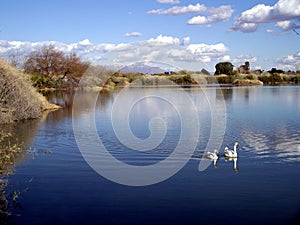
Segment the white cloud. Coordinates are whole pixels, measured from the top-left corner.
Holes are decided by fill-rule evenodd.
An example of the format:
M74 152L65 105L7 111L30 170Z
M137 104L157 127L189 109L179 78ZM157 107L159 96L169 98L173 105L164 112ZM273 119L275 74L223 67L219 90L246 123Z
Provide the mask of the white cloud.
M230 29L243 32L253 32L257 30L262 24L269 23L276 23L277 27L285 31L297 28L299 28L300 26L295 23L300 21L300 7L299 0L280 0L273 6L263 4L259 4L248 10L242 12L240 16L236 18L234 23Z
M207 18L213 22L211 23L227 21L232 15L232 14L234 11L231 6L227 5L224 5L217 8L212 8L208 11L210 15L210 16Z
M208 26L214 23L227 21L232 15L233 11L234 10L230 7L232 6L221 6L217 8L212 8L207 11L209 14L209 16L198 16L194 17L187 22L190 25L208 25Z
M280 28L285 31L292 30L292 29L296 29L300 28L300 26L298 25L297 25L291 21L287 20L288 21L280 21L276 23L276 26Z
M180 40L181 39L170 36L166 36L160 35L155 38L152 38L148 40L148 42L153 43L161 44L166 45L178 45L180 44Z
M221 43L213 45L203 44L190 44L187 48L187 50L191 52L194 55L200 58L200 60L207 63L213 61L217 61L222 59L226 56L228 58L225 53L230 50L229 49L226 45L222 44L224 43Z
M196 16L194 17L187 22L189 25L204 24L206 24L207 18L204 16Z
M87 39L83 39L85 40L79 41L79 45L86 45L84 46L92 45L92 43Z
M279 59L275 62L278 64L278 68L288 71L286 70L300 70L300 51L296 53L295 54L286 56Z
M229 55L225 55L222 57L222 61L231 61L231 57Z
M86 60L96 64L107 65L128 65L137 62L156 62L168 64L180 68L195 70L203 68L207 68L207 63L213 64L221 60L228 60L231 58L226 54L230 49L222 43L211 45L202 43L200 44L189 44L190 40L190 37L185 37L181 39L176 37L160 35L142 42L132 43L128 44L124 43L115 44L111 43L104 43L96 44L92 43L87 39L75 43L65 44L67 43L44 41L46 42L32 42L8 41L0 40L0 57L8 57L13 54L24 55L28 55L33 51L37 50L46 45L53 44L57 49L66 53L76 53L82 60Z
M133 32L129 33L126 33L125 36L128 37L138 37L142 36L142 34L138 32Z
M33 51L40 49L41 47L53 44L57 50L62 51L66 53L76 53L84 60L94 61L94 59L108 52L115 50L120 50L128 44L119 43L121 44L109 44L111 43L95 44L92 43L87 39L74 43L67 44L53 41L35 42L30 42L10 41L0 40L0 57L6 58L10 56L15 54L27 56Z
M177 15L193 13L199 13L203 12L207 10L207 8L202 4L196 3L198 4L194 5L191 4L187 6L175 6L171 8L167 9L157 9L149 11L148 10L148 14L152 14L167 15Z
M234 11L231 6L227 5L223 5L219 7L215 8L208 8L204 5L198 3L194 5L191 4L186 6L175 6L171 8L167 9L156 9L149 11L148 10L148 14L169 15L174 15L174 16L183 14L198 13L198 14L202 13L209 14L205 16L203 15L199 15L192 18L187 22L187 24L192 25L205 25L209 26L214 23L227 21L232 15L233 11Z
M164 4L178 4L181 2L178 0L157 0L157 2Z

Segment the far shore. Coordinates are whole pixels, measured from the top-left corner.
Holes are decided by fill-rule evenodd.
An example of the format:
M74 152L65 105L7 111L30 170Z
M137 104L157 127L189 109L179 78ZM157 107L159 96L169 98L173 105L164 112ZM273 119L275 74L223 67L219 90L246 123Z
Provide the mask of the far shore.
M156 87L170 85L182 85L186 86L191 85L212 86L210 85L225 86L252 86L294 85L299 85L300 75L292 75L278 74L274 75L270 74L257 75L253 74L237 74L229 76L224 74L220 75L209 75L198 73L188 72L182 73L178 72L173 74L152 74L154 75L135 73L117 73L110 76L107 80L104 85L97 85L97 82L84 82L85 85L80 84L76 87L46 87L38 88L41 92L75 90L80 89L88 91L110 91L128 86L129 85L133 87L146 86L154 86ZM100 77L96 77L90 80L95 80Z

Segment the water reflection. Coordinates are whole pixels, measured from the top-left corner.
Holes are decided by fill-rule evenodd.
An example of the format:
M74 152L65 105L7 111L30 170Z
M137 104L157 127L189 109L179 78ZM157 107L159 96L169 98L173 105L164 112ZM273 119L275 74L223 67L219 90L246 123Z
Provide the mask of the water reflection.
M239 171L239 170L237 166L237 164L238 158L233 158L225 157L225 162L233 162L233 169L237 174Z
M273 136L263 133L254 133L250 131L248 135L244 137L245 142L248 144L245 149L246 150L255 152L255 157L260 158L265 158L274 157L281 161L300 161L300 140L299 136L295 137L291 136L277 136L275 133Z
M237 88L225 87L220 88L212 87L194 87L190 89L186 87L184 91L188 91L198 109L202 127L211 127L211 114L210 110L214 107L220 107L220 101L225 100L227 108L227 120L226 137L231 141L240 138L246 151L255 153L254 157L261 158L275 157L280 160L289 161L300 161L300 131L299 127L300 101L300 94L299 87L241 87ZM80 117L82 113L86 113L91 107L93 97L88 93L81 93L79 97L81 104L77 107L73 107L73 103L74 92L53 92L48 95L49 100L64 107L64 108L48 115L46 123L58 123L65 118L70 118L73 108L75 117ZM131 118L131 126L134 132L137 136L142 135L139 130L149 118L153 116L153 112L159 112L163 117L175 118L176 116L169 108L153 101L150 103L145 100L145 102L136 106L133 110ZM118 92L104 92L96 95L98 95L98 99L96 107L97 111L109 111ZM210 134L209 129L201 129L199 149L200 153L205 147ZM132 88L129 92L133 95L137 95L141 92L152 92L147 88ZM179 91L175 88L156 88L155 91L169 91L171 95ZM205 88L205 93L199 89ZM225 122L221 120L217 122Z
M214 89L216 90L216 97L221 100L223 99L227 102L230 102L232 100L233 94L233 88L229 87L224 87L222 88L218 88Z
M3 162L0 166L1 167L0 174L9 174L13 172L13 167L25 157L26 151L22 149L28 148L32 145L33 140L35 137L37 131L41 125L45 120L47 116L46 112L42 117L42 118L25 121L6 125L1 125L2 135L6 136L2 141L0 136L1 153L0 155L3 160L5 159L9 161L6 166ZM15 149L16 154L12 156L6 155L10 152L9 149L13 149L18 147L22 148L20 149ZM3 151L7 148L7 152Z
M300 104L299 100L300 96L300 87L266 87L264 88L250 88L248 95L250 109L245 107L245 101L241 99L240 95L235 95L235 104L233 107L235 116L234 118L230 118L233 125L239 127L240 136L244 143L245 150L254 153L254 157L267 159L270 158L275 158L279 161L300 161L300 122L299 118L300 112ZM231 129L235 129L233 126Z
M16 165L17 165L29 156L35 153L28 150L29 146L31 146L37 131L41 125L45 120L49 112L45 112L41 118L37 119L14 123L13 124L1 125L0 140L0 224L14 224L12 219L16 212L14 211L22 209L19 199L20 195L22 195L22 190L20 190L12 184L10 182L10 177L15 173L14 169Z
M62 107L60 110L57 110L49 114L46 119L46 123L55 124L60 122L65 119L72 117L73 112L75 117L80 117L81 114L94 107L93 104L94 95L98 95L98 99L96 104L96 108L100 110L106 110L111 105L114 100L114 96L118 93L116 92L110 92L104 91L100 93L92 91L91 92L85 91L77 92L77 98L79 99L80 105L73 107L73 100L75 93L74 91L53 91L44 93L46 96L49 102L56 104Z

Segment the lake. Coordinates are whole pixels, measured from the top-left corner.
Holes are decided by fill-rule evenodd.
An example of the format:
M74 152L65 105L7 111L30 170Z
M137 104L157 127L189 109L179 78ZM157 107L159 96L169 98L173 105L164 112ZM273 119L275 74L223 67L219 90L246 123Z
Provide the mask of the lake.
M20 191L19 207L13 210L13 219L7 222L14 224L300 224L300 86L231 87L165 86L159 88L153 87L134 87L110 93L80 92L59 92L47 93L47 97L53 102L62 106L61 110L50 112L42 118L2 128L9 130L31 150L16 164L13 175L9 176L9 190ZM239 142L237 159L226 159L223 155L223 151L226 146L233 148L235 141ZM207 150L211 151L215 148L219 149L219 158L215 166L208 160L203 158Z

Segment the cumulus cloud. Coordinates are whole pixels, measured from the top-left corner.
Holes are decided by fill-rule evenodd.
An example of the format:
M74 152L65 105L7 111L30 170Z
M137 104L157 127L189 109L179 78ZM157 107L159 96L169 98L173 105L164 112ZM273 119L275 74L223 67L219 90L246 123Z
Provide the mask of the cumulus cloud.
M62 51L66 53L75 53L79 55L83 60L87 60L92 61L102 55L108 52L115 50L120 50L125 48L128 44L121 43L119 44L104 43L100 44L93 44L87 39L74 43L67 44L53 41L36 42L32 42L10 41L0 40L0 57L7 58L10 56L18 54L19 55L27 56L33 51L39 50L41 47L50 45L50 44L54 45L57 50Z
M295 54L286 56L279 59L275 62L279 65L277 66L282 69L287 71L288 70L300 70L300 51L296 53Z
M142 34L138 32L133 32L129 33L127 33L126 32L125 37L138 37L142 36Z
M276 23L276 26L280 28L285 31L296 29L300 28L300 26L295 24L294 22L290 21L280 21Z
M148 14L169 15L177 16L178 15L196 13L201 14L190 19L187 23L187 24L192 25L205 25L209 26L214 23L223 22L228 20L232 15L234 10L233 10L231 6L227 5L223 5L219 7L215 8L211 7L211 8L206 7L204 4L200 4L198 3L194 5L190 4L186 6L175 6L168 9L157 9L151 10L147 12Z
M178 4L181 2L178 0L157 0L157 2L164 4Z
M187 46L187 50L191 52L194 55L198 57L202 61L208 63L212 61L217 61L224 58L225 57L229 58L228 57L226 54L227 51L229 51L229 49L225 44L221 43L219 43L214 45L202 44L191 44Z
M147 41L150 43L154 43L166 45L179 45L180 43L180 39L175 37L170 36L166 36L160 35L155 38L152 38Z
M202 4L196 3L198 4L194 5L191 4L187 6L175 6L171 8L167 9L157 9L149 11L148 10L148 14L152 14L167 15L177 15L195 13L199 13L203 12L207 10L207 8Z
M86 60L96 64L107 65L128 65L137 62L158 62L173 65L178 68L196 70L204 67L207 68L207 62L212 64L222 60L230 60L230 56L226 53L230 50L226 45L222 43L211 45L202 43L198 44L190 44L190 37L185 37L181 39L177 37L170 36L158 35L157 37L149 39L145 41L134 43L118 43L120 44L106 43L94 44L87 39L74 43L65 44L67 43L44 41L46 42L32 42L8 41L0 40L0 56L5 58L16 54L25 56L30 54L32 51L37 50L46 45L53 44L55 48L66 53L76 53L82 60Z
M271 23L276 23L276 26L285 31L293 29L299 28L299 25L295 24L300 21L300 7L299 0L280 0L273 6L263 4L259 4L250 9L245 11L241 13L241 15L236 18L234 23L230 29L243 32L255 32L262 24Z
M226 21L232 16L233 10L231 7L232 6L224 6L226 5L216 8L212 8L208 10L207 11L209 15L210 16L198 16L194 17L187 22L190 25L208 25L208 26L214 23L222 22Z

